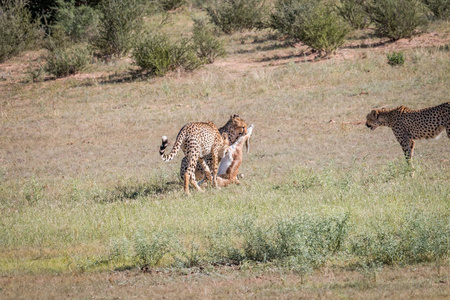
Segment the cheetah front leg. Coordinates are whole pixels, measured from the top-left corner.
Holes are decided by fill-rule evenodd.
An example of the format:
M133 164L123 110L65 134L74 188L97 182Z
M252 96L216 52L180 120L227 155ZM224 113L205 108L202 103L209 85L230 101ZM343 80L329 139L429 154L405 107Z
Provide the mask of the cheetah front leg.
M203 158L200 158L199 161L199 163L202 169L203 169L204 177L208 181L212 181L212 177L210 169L206 162Z
M409 138L410 139L407 138L403 139L398 139L402 148L406 159L409 166L412 170L411 177L414 177L415 173L414 168L414 166L412 162L412 159L414 151L415 141Z
M448 121L446 125L443 127L445 127L448 138L450 139L450 121Z
M414 149L415 142L411 139L407 139L400 141L400 143L406 159L410 165L412 164L412 160Z

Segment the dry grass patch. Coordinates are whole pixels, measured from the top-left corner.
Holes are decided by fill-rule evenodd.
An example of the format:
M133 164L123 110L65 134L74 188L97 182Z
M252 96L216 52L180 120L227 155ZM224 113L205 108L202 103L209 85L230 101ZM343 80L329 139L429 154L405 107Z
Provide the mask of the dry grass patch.
M56 276L44 275L40 277L25 275L0 278L0 291L3 299L23 299L57 298L64 297L78 299L94 297L113 298L128 298L132 296L139 299L146 299L150 296L155 299L170 298L174 299L197 298L221 298L225 297L244 298L276 298L285 299L298 298L319 299L325 297L330 298L363 298L376 299L384 297L395 299L425 298L444 299L450 297L450 288L448 275L438 275L433 267L425 265L412 267L388 268L379 273L376 282L368 280L363 274L355 271L337 270L330 268L315 272L306 278L302 284L298 275L274 269L261 269L257 265L246 269L220 268L200 269L196 268L184 271L174 271L154 270L150 274L133 271L121 272L93 273ZM448 268L443 271L449 272Z

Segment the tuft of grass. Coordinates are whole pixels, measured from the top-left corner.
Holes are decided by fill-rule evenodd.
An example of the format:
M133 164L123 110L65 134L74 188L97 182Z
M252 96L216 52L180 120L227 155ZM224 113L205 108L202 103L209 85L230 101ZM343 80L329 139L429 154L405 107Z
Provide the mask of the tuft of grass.
M154 266L158 264L166 254L170 253L172 248L171 241L170 239L171 235L169 232L154 232L148 238L143 232L139 231L135 234L134 241L134 247L135 255L137 259L138 266L142 267L147 265Z
M403 52L393 52L387 54L388 64L390 64L392 66L400 66L404 65L405 61L405 60Z

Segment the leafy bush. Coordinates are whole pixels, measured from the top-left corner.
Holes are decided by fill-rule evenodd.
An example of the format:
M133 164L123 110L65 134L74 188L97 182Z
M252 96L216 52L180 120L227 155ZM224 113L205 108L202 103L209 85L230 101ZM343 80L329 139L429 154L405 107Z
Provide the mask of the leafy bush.
M42 26L47 30L48 26L52 26L55 24L58 4L59 0L27 0L27 6L31 14L33 19L36 19L40 21ZM91 7L96 7L101 0L75 0L76 6L83 5Z
M88 65L91 59L91 51L85 46L75 46L68 48L56 48L49 52L49 54L45 57L47 61L45 68L47 72L56 76L57 77L62 77L71 75L81 71Z
M207 7L207 6L210 1L208 0L189 0L189 2L188 3L194 7L202 9L206 7Z
M140 41L133 51L133 58L136 64L143 69L148 71L152 74L159 76L163 76L168 72L176 69L182 67L187 70L193 70L197 68L201 65L201 61L197 57L195 53L195 48L188 39L182 39L176 42L171 42L167 36L163 35L157 35L149 34Z
M296 0L278 0L275 5L275 8L271 15L271 27L293 39L300 41L316 50L329 54L334 51L344 43L345 36L349 30L332 9L320 1Z
M75 0L72 0L67 2L63 0L58 0L57 3L58 7L56 13L56 19L54 27L61 27L65 33L71 40L75 42L91 40L97 35L97 27L99 20L99 15L93 8L83 5L79 6L75 6Z
M381 37L387 37L396 40L410 37L415 34L418 27L427 25L425 9L423 3L418 0L372 0L366 4L366 10L372 22L375 26L377 35Z
M365 4L366 0L340 0L340 4L336 8L340 16L350 24L353 28L358 29L362 29L367 28L370 23L369 19L365 11Z
M99 5L99 9L101 13L99 24L99 35L94 44L99 51L101 56L109 57L113 56L118 57L127 53L132 48L136 38L141 31L142 25L142 18L145 11L141 5L141 1L137 0L121 1L123 0L104 0Z
M305 21L304 13L311 10L312 2L307 1L291 0L278 0L275 4L274 9L270 15L270 27L278 31L283 34L295 39L300 39L300 31Z
M28 1L22 0L5 0L0 7L0 63L16 55L31 45L38 36L37 24L32 21L31 15L26 6Z
M372 263L390 265L398 263L408 264L424 262L441 262L443 258L449 254L450 247L448 237L450 233L450 228L447 222L441 222L442 218L417 212L412 212L397 221L398 228L394 228L383 226L381 222L377 225L373 229L355 236L350 239L350 252L362 259L365 263L374 264Z
M153 266L157 264L165 255L171 252L171 245L170 234L166 232L157 232L153 233L150 237L146 237L143 232L137 232L134 239L134 249L136 257L140 266L149 265Z
M224 47L223 42L217 39L212 33L212 29L208 27L205 20L201 19L194 19L193 38L194 45L197 49L197 55L200 59L206 63L213 63L216 57L225 56L225 51Z
M440 19L449 19L450 17L450 0L422 0L425 4L430 10L433 14L435 18Z
M214 0L206 9L212 23L219 27L225 34L230 34L237 31L241 31L245 29L250 29L262 27L264 16L266 15L266 11L263 0Z
M177 8L182 6L187 1L183 0L158 0L157 3L158 6L162 9L166 11L173 10Z
M286 259L291 257L295 257L304 261L308 261L311 266L318 265L327 257L340 249L346 235L348 215L344 215L325 218L310 216L306 216L285 220L278 220L273 227L259 226L255 225L253 220L245 220L242 227L240 227L240 233L243 237L244 241L244 255L246 259L254 261L263 262Z
M405 59L402 52L392 52L394 53L387 54L388 63L393 66L400 66L404 64L405 60Z

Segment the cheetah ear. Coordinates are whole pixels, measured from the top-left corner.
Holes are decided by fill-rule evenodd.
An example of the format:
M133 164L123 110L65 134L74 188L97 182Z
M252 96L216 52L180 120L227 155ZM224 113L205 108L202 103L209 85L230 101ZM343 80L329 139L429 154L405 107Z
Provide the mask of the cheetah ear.
M370 114L374 119L378 119L379 114L377 110L372 110Z

